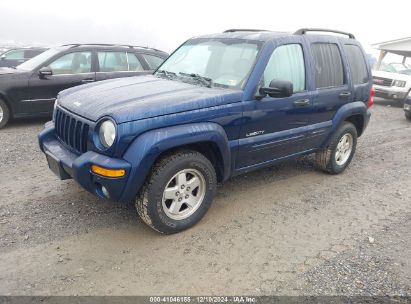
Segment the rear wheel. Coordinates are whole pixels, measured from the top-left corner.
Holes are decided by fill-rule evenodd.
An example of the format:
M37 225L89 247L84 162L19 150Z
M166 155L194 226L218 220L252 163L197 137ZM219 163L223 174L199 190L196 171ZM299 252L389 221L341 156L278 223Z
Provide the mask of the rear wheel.
M333 174L337 174L343 172L350 163L354 154L356 149L357 139L357 132L355 127L352 123L344 122L337 130L332 137L329 145L321 150L316 154L316 161L318 166L323 170L329 173Z
M163 158L156 164L136 200L136 208L138 213L145 223L155 230L162 233L171 234L187 229L195 224L204 216L211 204L215 196L217 180L215 171L213 166L205 156L195 151L190 151L180 151Z
M6 103L1 99L0 100L0 129L1 129L6 126L7 122L8 123L10 116L10 112L8 107Z

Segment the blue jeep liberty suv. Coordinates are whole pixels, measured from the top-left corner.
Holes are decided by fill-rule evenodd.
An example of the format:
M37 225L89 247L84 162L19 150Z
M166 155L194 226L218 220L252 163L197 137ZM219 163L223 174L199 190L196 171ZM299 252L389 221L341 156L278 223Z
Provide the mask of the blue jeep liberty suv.
M351 33L319 29L301 29L294 33L288 33L254 30L228 30L223 33L192 38L180 46L152 75L117 79L84 85L62 91L57 98L52 121L48 122L39 136L40 149L45 153L50 169L62 179L72 178L90 192L102 198L122 202L134 202L139 215L149 226L159 232L170 234L189 228L203 217L214 199L217 183L237 175L268 166L280 161L316 152L316 162L320 168L332 174L340 173L350 164L355 151L358 137L362 135L369 121L373 97L371 72L362 47Z

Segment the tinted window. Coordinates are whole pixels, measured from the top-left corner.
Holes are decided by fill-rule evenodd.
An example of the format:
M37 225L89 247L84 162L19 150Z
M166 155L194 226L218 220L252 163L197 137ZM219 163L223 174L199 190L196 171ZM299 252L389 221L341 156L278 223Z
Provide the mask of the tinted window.
M135 54L133 53L127 53L128 59L129 70L132 71L142 71L144 70L139 60Z
M86 73L91 72L91 52L74 52L62 56L50 64L49 63L49 68L53 71L53 75L66 74L73 74Z
M128 71L128 66L127 61L126 52L99 52L98 54L98 58L100 70L100 72L111 72Z
M147 62L149 66L150 69L155 69L160 65L161 65L164 60L164 59L161 58L156 56L146 54L142 54L142 55Z
M290 44L281 46L275 49L270 59L264 72L263 79L263 86L268 87L270 83L273 79L282 80L287 80L292 82L293 86L294 92L300 92L305 90L305 71L304 58L302 49L301 45L297 44Z
M24 56L24 50L14 50L10 51L5 55L7 59L10 59L17 60L26 58Z
M367 82L369 77L368 78L368 74L365 60L363 54L361 50L358 46L354 45L345 45L345 48L348 59L349 67L350 65L351 77L354 85L355 84L362 84Z
M316 88L322 88L335 87L340 86L344 84L344 73L342 61L340 52L336 44L322 43L316 43L311 46L314 58L315 68Z

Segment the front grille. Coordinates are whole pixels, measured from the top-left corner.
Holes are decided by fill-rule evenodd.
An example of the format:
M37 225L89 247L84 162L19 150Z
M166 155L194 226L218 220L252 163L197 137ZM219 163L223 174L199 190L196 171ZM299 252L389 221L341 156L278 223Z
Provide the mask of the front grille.
M68 146L78 153L83 153L87 151L87 145L89 128L88 124L84 123L80 120L73 117L68 114L57 108L55 116L55 128L58 138Z
M380 77L373 77L373 83L377 85L386 86L392 86L393 79L386 78Z

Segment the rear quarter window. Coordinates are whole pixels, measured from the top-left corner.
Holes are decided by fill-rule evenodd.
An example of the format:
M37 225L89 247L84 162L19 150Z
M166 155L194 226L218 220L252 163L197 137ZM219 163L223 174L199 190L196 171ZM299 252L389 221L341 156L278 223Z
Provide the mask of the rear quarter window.
M149 66L149 68L153 70L156 69L157 69L157 67L163 63L164 59L153 55L143 54L142 55L146 61Z
M324 88L328 88L342 86L344 83L344 72L343 65L340 52L337 44L329 43L313 43L311 47L314 59L315 69L316 89Z
M365 59L362 50L356 45L346 45L344 46L347 57L350 69L351 77L354 85L363 84L369 82L369 77L368 73Z

